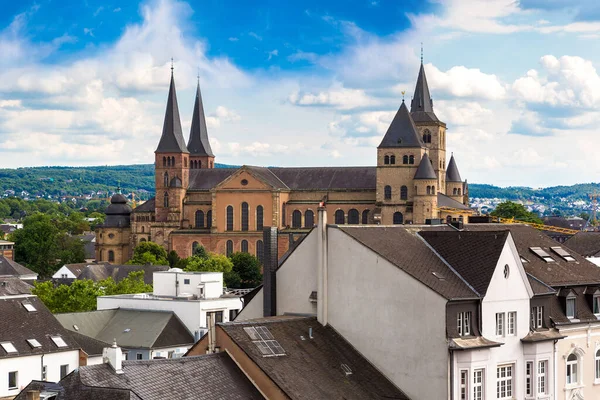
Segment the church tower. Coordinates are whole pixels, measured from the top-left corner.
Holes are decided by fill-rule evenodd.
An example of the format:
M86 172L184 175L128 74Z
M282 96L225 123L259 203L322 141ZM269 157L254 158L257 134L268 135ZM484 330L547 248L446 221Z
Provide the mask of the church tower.
M422 158L418 168L414 176L414 180L415 190L413 204L414 213L413 222L416 224L424 224L427 219L437 218L438 212L438 204L437 200L438 186L438 178L434 170L432 161L426 152Z
M446 124L438 119L433 110L433 102L431 98L424 69L423 59L421 56L421 64L413 98L411 102L411 115L418 129L424 144L428 150L431 161L438 180L437 186L440 192L445 194L446 186L445 182L446 130Z
M180 226L182 218L183 201L189 182L189 152L185 144L182 131L172 66L171 71L171 79L161 139L155 152L155 183L156 193L155 210L157 222L169 222Z
M468 194L467 183L462 181L462 180L453 155L451 155L450 161L449 161L446 174L446 194L453 199L463 204L464 205L468 206Z
M205 115L204 112L199 80L198 81L195 102L189 139L187 147L190 157L190 169L209 168L214 168L214 157L209 141Z
M413 179L427 149L403 99L400 107L377 150L377 175L376 208L374 218L382 224L394 224L411 223L413 219L413 202L415 195L415 185L413 185Z

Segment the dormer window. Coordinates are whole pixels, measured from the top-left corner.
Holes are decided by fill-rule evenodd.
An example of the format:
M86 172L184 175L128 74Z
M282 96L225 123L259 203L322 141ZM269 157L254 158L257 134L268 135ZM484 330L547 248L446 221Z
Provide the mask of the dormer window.
M567 318L572 319L576 318L575 317L576 304L576 300L574 295L569 295L566 299L566 314Z
M600 316L600 295L596 294L593 297L593 312L596 316Z
M468 336L472 333L470 332L471 316L471 312L461 312L457 314L457 327L458 335L461 336Z
M559 246L555 246L557 247L551 247L552 251L559 255L562 258L566 261L569 262L574 262L576 261L575 258L566 251L561 247Z
M530 250L535 254L546 262L548 263L552 262L556 261L544 250L540 247L530 247Z
M544 316L544 307L542 306L531 307L531 328L534 330L543 328Z

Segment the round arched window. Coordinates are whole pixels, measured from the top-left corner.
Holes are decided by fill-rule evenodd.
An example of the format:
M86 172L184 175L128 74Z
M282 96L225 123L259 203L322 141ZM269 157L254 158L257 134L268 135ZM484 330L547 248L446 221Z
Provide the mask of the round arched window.
M246 179L242 179L241 181L241 185L245 186L248 185L248 180Z
M111 233L108 235L110 239L114 238L115 235L112 233Z
M505 264L504 271L504 278L507 279L509 278L510 272L510 268L508 264L506 266Z

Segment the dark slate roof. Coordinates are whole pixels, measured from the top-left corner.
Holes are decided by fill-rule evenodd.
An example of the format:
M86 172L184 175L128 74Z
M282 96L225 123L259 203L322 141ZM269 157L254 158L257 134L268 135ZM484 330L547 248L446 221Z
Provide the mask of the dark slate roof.
M437 117L433 111L433 103L428 86L423 64L421 64L413 98L411 102L411 113L415 121L423 122L438 121Z
M83 351L85 351L88 356L98 356L103 354L103 349L112 345L111 343L104 342L91 337L87 336L75 331L71 330L70 333L71 336Z
M192 120L189 139L187 147L191 156L214 156L209 141L203 104L199 82L198 82Z
M154 348L190 345L194 343L194 339L173 312L163 311L119 309L84 312L56 314L56 317L65 328L110 344L115 338L120 346L127 348ZM77 326L77 331L73 326Z
M527 272L527 277L531 287L534 294L535 295L556 294L556 290L549 286L544 283L532 275L528 273Z
M479 296L437 256L420 237L407 231L406 227L392 226L361 226L357 227L343 226L338 226L339 229L347 234L431 289L447 299L470 299L475 298ZM439 279L434 273L444 278ZM370 269L375 266L365 266Z
M11 276L6 276L4 277L0 277L0 296L7 296L25 294L31 294L32 286L29 284L21 280L20 278Z
M131 207L127 204L127 200L121 193L115 193L111 198L111 204L107 208L105 212L106 216L105 221L102 226L105 227L126 227L130 225L130 215L132 211Z
M18 353L8 353L0 346L0 358L4 358L26 356L35 354L50 353L74 350L80 348L77 344L49 310L35 295L27 298L9 298L0 300L0 315L2 319L0 326L0 341L11 341ZM61 336L68 346L60 348L51 340L51 336ZM27 339L36 339L41 344L41 348L33 348L28 344ZM30 303L36 310L31 312L26 310L22 303Z
M131 272L144 271L144 282L147 284L153 284L153 272L167 271L170 266L150 265L116 265L105 263L101 264L88 264L77 278L78 280L90 279L96 282L112 277L117 283L127 277Z
M600 284L600 269L595 265L574 251L563 246L542 232L525 224L472 224L464 224L464 231L494 231L509 230L512 236L520 256L527 260L523 265L526 272L548 285L553 287L589 284ZM553 258L554 262L547 263L531 251L530 247L540 247L544 250ZM550 247L563 247L577 262L568 262L553 252ZM447 230L454 229L443 225L424 227L417 228L423 230Z
M418 148L424 147L421 136L418 131L406 105L403 101L397 113L378 147L379 148L415 147Z
M422 158L420 163L415 173L414 179L419 179L426 180L437 179L437 177L434 170L429 156L425 153Z
M372 190L376 189L376 167L293 167L289 168L277 167L266 168L262 167L244 166L247 170L256 175L274 188L286 190ZM216 168L214 169L198 169L190 170L190 180L189 189L194 190L210 190L235 173L238 168Z
M462 182L455 160L453 155L452 154L446 171L446 181L449 182Z
M469 207L468 207L463 204L440 192L438 192L437 197L438 203L438 207L446 207L458 209L469 210Z
M469 232L447 231L423 231L418 234L425 239L445 261L451 265L481 296L485 296L488 287L498 263L499 258L508 236L508 231L492 232Z
M600 252L600 232L580 232L567 239L564 245L585 257L593 257L597 256Z
M189 153L184 140L182 132L181 123L178 107L177 98L173 74L172 73L165 116L162 134L156 152Z
M219 324L226 333L279 388L292 400L335 399L410 399L393 384L339 334L329 326L324 327L313 317L307 318L283 318L258 320L236 323ZM265 326L284 349L286 356L274 357L263 357L244 329L251 326ZM342 368L342 364L348 365L352 373L347 376ZM308 338L309 327L313 329L313 339ZM401 363L398 368L410 368ZM307 340L300 340L301 335Z
M36 391L50 395L51 394L55 396L50 398L53 400L66 400L65 393L63 386L57 383L50 382L44 381L40 381L34 380L29 383L13 400L28 400L27 395L28 391ZM88 397L79 397L84 400ZM108 400L117 400L115 399L109 398Z
M142 204L136 207L133 211L134 212L154 212L155 210L155 197L153 197Z
M37 273L25 267L11 259L4 256L0 256L0 276L17 276L37 275Z
M103 364L81 367L62 381L75 380L77 384L71 386L74 390L107 388L108 392L130 391L132 397L125 397L146 400L186 400L190 399L205 400L223 399L234 400L244 400L263 399L263 397L253 385L239 369L226 352L214 354L173 359L144 361L123 361L123 374L116 374L109 365ZM84 398L92 400L106 399L98 396ZM68 400L80 399L80 397L66 396Z

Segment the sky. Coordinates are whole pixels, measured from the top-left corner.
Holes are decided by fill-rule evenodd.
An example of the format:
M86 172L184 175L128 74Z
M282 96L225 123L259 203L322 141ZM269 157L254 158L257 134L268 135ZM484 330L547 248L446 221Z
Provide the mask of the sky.
M437 116L448 125L447 149L454 154L462 177L472 183L540 187L600 181L600 157L595 150L600 143L600 76L596 68L600 63L600 2L593 0L306 0L301 2L208 0L177 1L173 0L23 0L4 3L0 14L0 168L57 165L107 165L151 163L161 134L172 60L184 135L188 139L196 84L200 81L212 147L218 163L275 166L331 166L376 165L376 149L402 101L402 91L409 102L414 90L423 42L423 60Z

